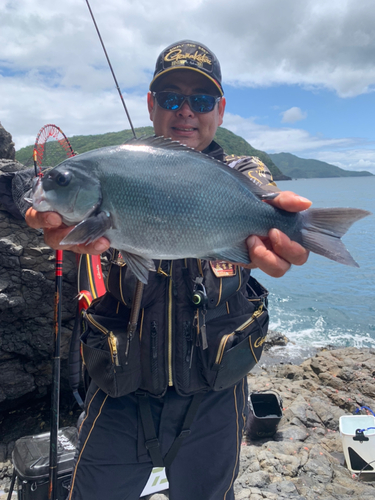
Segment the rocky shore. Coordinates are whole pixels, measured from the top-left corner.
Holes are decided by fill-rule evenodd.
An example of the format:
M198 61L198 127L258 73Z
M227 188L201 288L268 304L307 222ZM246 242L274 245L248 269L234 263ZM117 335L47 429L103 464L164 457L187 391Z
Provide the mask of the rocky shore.
M288 348L274 347L262 357L260 365L248 377L250 391L276 391L283 399L283 415L276 433L272 438L252 441L245 436L242 444L239 476L235 485L235 500L280 500L284 499L307 500L347 500L352 499L371 500L375 498L375 474L352 475L345 465L342 442L339 430L339 416L351 414L363 405L375 410L375 350L350 348L322 350L299 364L280 364L280 354L282 359L287 358ZM0 444L0 490L6 491L12 468L8 453L13 443ZM167 500L168 491L148 496L144 500ZM65 424L75 419L74 410L64 411Z

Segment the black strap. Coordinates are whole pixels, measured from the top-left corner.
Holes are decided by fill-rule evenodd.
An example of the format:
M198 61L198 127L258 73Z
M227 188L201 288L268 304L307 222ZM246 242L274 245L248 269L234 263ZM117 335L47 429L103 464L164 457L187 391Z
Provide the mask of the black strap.
M190 427L197 412L199 406L205 395L205 393L196 393L193 397L185 417L180 434L176 438L171 446L164 459L163 458L161 453L159 439L157 438L149 400L148 394L141 391L137 391L136 394L138 398L140 413L145 439L145 445L150 454L154 467L169 467L172 463L183 441L191 432Z
M165 457L164 462L165 467L169 467L172 463L183 441L191 432L190 428L196 414L199 406L203 399L206 393L196 393L193 397L188 410L185 417L180 434L177 436Z
M81 397L79 393L79 386L81 378L81 368L82 366L80 350L80 336L81 332L80 330L81 316L79 310L79 306L77 302L75 320L71 336L68 360L68 374L69 384L75 398L81 409L85 408Z
M149 397L147 393L140 391L136 391L136 397L137 395L141 419L145 438L145 445L151 457L154 467L164 467L164 462L161 454L160 445L158 438L157 438L153 419L150 406Z

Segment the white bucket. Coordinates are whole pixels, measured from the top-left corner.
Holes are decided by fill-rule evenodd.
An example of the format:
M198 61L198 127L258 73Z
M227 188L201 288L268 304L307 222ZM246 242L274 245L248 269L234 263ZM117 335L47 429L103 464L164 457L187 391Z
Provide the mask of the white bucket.
M375 417L366 415L350 415L346 416L341 416L339 422L340 433L342 438L343 450L347 466L349 470L355 473L375 473ZM364 430L363 434L357 435L356 430Z

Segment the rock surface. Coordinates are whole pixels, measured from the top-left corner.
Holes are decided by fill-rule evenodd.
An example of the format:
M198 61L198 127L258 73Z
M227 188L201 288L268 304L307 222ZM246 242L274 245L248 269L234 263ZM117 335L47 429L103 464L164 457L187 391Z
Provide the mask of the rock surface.
M245 437L241 449L239 476L235 484L235 500L281 500L285 499L304 500L347 500L352 499L371 500L375 499L375 474L352 475L344 464L343 448L339 430L339 419L341 415L349 415L363 405L375 410L375 349L346 348L323 351L297 365L272 365L272 348L262 359L263 367L248 377L250 391L276 391L283 399L283 416L274 438L252 441ZM1 442L0 450L0 491L7 488L12 469L11 464L7 459L12 443ZM147 496L145 500L168 500L168 491ZM375 461L375 448L373 442L374 456ZM30 423L36 420L31 418Z
M0 122L0 159L5 159L14 160L15 158L15 145L13 141L12 142L12 137L10 133L6 131L4 127L3 127Z
M350 498L375 499L375 483L364 482L375 477L371 474L363 474L355 478L344 465L343 448L339 428L339 416L352 414L358 407L366 406L375 410L375 350L347 348L320 352L300 365L277 365L264 368L260 373L248 375L250 391L274 390L282 397L284 410L282 419L273 439L254 441L245 439L242 448L239 477L235 485L236 500L284 499L309 500L346 500ZM375 461L375 447L373 442L374 456Z
M27 227L23 220L15 219L0 203L0 312L1 316L0 331L0 411L10 408L15 408L27 398L44 396L51 381L51 355L53 351L53 315L55 280L55 259L54 252L44 244L42 233ZM77 295L76 284L76 269L75 256L70 252L64 252L64 259L62 317L62 353L64 378L69 340L74 320L76 303L73 298ZM10 160L0 160L0 175L25 168L20 163Z

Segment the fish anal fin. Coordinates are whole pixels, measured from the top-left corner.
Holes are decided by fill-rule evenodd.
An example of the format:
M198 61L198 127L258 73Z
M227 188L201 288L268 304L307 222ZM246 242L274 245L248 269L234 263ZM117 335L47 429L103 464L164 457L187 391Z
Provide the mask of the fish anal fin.
M153 260L143 257L139 255L133 254L123 250L120 250L123 259L126 263L129 268L134 274L138 280L145 284L149 283L148 282L148 275L149 271L155 271L155 266Z
M233 247L215 250L208 256L204 258L208 260L223 260L228 262L244 264L246 265L251 263L248 252L247 247L245 242L241 242L240 244Z

